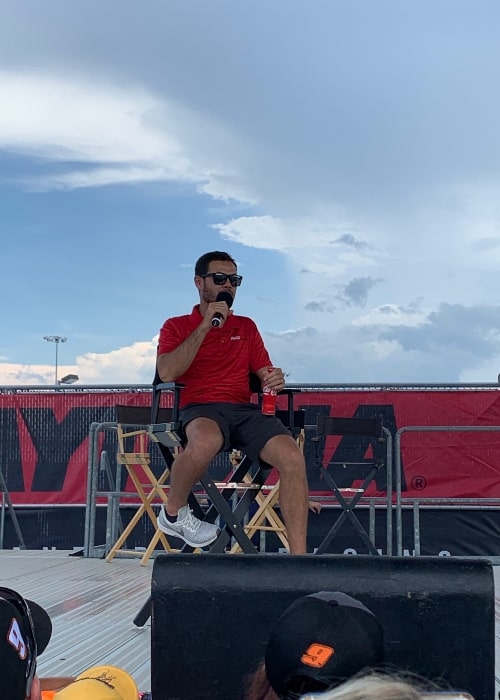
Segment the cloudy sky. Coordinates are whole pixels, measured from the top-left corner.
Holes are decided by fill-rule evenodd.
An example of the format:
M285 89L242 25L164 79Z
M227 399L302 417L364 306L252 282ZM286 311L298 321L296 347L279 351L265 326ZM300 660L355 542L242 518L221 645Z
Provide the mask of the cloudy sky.
M0 197L2 331L0 337L0 385L54 383L55 345L42 339L47 334L68 338L59 347L59 376L77 372L82 383L150 383L158 331L166 317L188 312L197 299L193 282L193 262L206 250L225 249L236 258L244 280L233 308L257 321L276 365L284 367L295 382L495 382L500 371L500 90L500 5L497 0L221 0L87 0L83 4L64 0L3 0L0 28Z

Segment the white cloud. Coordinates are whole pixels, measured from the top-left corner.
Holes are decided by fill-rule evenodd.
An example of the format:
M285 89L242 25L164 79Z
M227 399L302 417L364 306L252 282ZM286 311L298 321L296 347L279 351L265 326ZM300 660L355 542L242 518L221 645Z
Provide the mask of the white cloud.
M128 346L116 349L106 353L86 353L77 357L75 365L59 365L58 374L59 379L70 373L78 375L80 384L149 384L153 381L158 335L150 341L139 341ZM4 362L0 362L0 385L4 386L31 385L54 385L54 366L46 365L22 365Z
M91 168L84 170L48 175L41 178L26 177L19 180L33 191L44 191L58 189L73 189L89 187L97 187L115 184L131 184L144 182L165 181L176 179L171 172L161 168L135 167L126 166L122 168Z
M129 346L116 349L107 353L87 353L77 358L77 365L81 383L151 383L153 380L158 336L149 341L142 341L136 342Z
M240 217L225 223L216 224L212 227L220 232L223 238L252 247L292 252L295 249L302 249L306 247L320 247L338 244L341 237L346 235L351 229L345 222L338 220L338 214L332 212L331 221L306 216L299 218L283 218L269 215Z
M223 238L232 242L236 242L251 247L272 250L285 250L289 248L293 245L293 240L291 231L287 230L286 222L271 216L254 216L250 217L242 217L232 220L227 223L214 225L213 228L219 231Z
M10 73L1 71L0 83L5 105L0 115L0 143L3 148L44 158L63 161L71 159L86 162L112 162L117 163L167 161L183 176L190 170L177 141L151 124L151 116L164 108L163 102L140 90L121 91L111 86L70 78L21 73Z
M220 174L211 172L209 180L197 188L198 192L219 200L226 202L233 200L252 205L258 204L259 198L248 182L245 182L241 176L237 174L232 175L226 174Z
M309 193L309 212L303 216L278 215L246 216L232 219L214 226L224 239L254 248L277 251L285 255L291 278L295 279L297 304L294 320L297 326L314 325L323 330L334 325L341 328L349 324L416 325L443 302L462 305L500 303L496 273L500 259L500 209L497 202L498 185L495 177L459 182L451 174L449 180L434 184L433 191L420 190L418 197L412 198L409 192L401 193L397 205L382 197L370 207L350 211L344 206L319 202ZM365 292L360 299L367 311L360 317L348 292L358 289L364 282ZM308 209L303 191L301 195L302 208ZM298 193L290 192L292 201ZM419 299L419 309L413 306Z
M54 384L54 367L43 365L24 365L1 361L0 364L0 385L5 386L32 385ZM74 371L74 367L61 366L61 376Z
M319 289L332 280L340 280L343 275L379 268L386 253L375 249L357 234L356 239L351 233L352 227L338 217L337 213L332 210L330 218L325 214L323 219L310 216L293 219L268 215L239 217L228 222L214 225L224 239L250 247L278 251L286 255L296 277L299 290L312 289L317 294ZM301 292L304 297L308 294ZM357 244L353 246L353 239Z
M236 163L226 166L223 156L218 156L214 146L224 140L218 127L174 103L134 86L125 89L73 75L54 75L0 71L0 91L2 95L2 109L0 113L0 149L37 159L45 165L43 174L19 176L19 181L37 189L94 187L119 183L176 181L189 183L214 198L255 202L255 194L248 193ZM232 153L238 154L238 146L228 132L220 153L232 146ZM204 133L206 143L214 147L213 153L207 145L204 150L197 146L200 130Z

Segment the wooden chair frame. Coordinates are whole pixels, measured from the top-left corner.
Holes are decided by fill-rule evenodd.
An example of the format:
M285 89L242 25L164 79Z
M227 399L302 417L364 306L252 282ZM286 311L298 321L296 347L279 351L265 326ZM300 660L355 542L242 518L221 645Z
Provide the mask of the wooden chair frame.
M171 546L165 534L157 528L157 515L153 509L153 505L163 504L167 502L166 490L170 471L167 466L157 478L151 467L151 456L149 450L150 439L148 431L148 425L132 422L135 416L137 421L143 421L142 415L146 409L149 420L149 410L142 407L116 406L117 418L117 433L118 451L116 457L117 464L122 465L131 479L140 502L138 508L109 551L106 556L106 561L111 562L117 554L140 557L142 565L146 565L159 541L167 553L180 551ZM126 541L141 520L146 513L153 526L155 531L145 551L126 548ZM138 451L126 451L126 442L129 438L138 441Z

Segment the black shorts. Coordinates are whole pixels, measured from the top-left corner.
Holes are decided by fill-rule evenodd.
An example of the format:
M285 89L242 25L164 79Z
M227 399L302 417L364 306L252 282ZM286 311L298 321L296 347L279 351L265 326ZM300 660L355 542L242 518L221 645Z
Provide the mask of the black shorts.
M223 450L232 449L239 449L253 461L257 461L259 454L269 439L277 435L292 435L277 416L263 415L260 408L256 404L210 403L197 403L188 405L181 410L179 418L184 428L191 420L201 417L209 418L215 421L221 430L224 440Z

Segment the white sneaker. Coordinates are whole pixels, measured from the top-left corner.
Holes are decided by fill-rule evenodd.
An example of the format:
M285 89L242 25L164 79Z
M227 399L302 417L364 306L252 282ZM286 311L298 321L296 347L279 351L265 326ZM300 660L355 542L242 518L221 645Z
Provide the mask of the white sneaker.
M204 547L215 541L220 531L216 525L206 522L200 520L193 515L192 511L187 505L179 509L177 521L173 522L169 521L166 516L164 508L161 508L157 521L158 528L165 534L181 538L187 544L192 547Z

